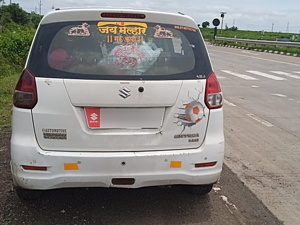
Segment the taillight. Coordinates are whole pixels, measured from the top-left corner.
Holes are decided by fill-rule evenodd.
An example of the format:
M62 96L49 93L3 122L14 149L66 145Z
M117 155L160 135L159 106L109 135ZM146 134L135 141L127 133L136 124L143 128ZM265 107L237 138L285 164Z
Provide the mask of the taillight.
M211 73L208 77L207 79L205 95L205 100L206 106L210 109L212 109L221 108L223 104L223 99L221 89L217 78L215 74L216 73Z
M24 69L24 70L16 86L15 92L14 93L13 100L14 106L20 108L31 109L36 105L37 101L37 92L35 78L27 69Z

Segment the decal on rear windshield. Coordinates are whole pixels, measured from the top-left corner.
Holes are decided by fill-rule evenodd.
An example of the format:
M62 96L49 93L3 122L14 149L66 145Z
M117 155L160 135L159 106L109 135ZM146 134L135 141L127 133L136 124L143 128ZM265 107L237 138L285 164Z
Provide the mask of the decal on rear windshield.
M141 43L144 41L144 37L146 33L148 27L146 23L134 22L98 22L97 27L98 25L98 29L101 34L107 34L106 38L106 42L109 43L121 43L123 42L128 44L133 43Z
M174 38L173 32L171 30L165 29L166 28L159 26L161 25L157 25L153 28L155 29L154 37L157 38Z
M175 25L174 28L180 30L186 30L194 32L198 31L194 28L183 26L181 26Z
M175 117L177 120L175 123L180 126L183 126L183 129L181 133L185 130L186 127L191 127L195 125L201 121L205 116L204 106L199 102L200 96L203 91L203 88L202 91L196 90L199 92L197 98L193 98L188 95L190 99L186 101L184 101L183 105L179 109L179 113L176 114Z
M90 33L88 29L91 26L86 23L82 23L82 25L79 25L75 27L70 28L68 34L68 36L90 36Z

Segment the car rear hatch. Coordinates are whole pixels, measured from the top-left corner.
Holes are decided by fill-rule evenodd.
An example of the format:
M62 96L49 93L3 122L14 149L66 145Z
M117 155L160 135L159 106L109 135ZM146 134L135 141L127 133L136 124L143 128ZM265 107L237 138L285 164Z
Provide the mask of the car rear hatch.
M194 148L199 147L204 140L208 119L209 110L203 105L205 80L201 82L191 81L131 81L125 85L121 82L116 81L110 82L82 80L70 80L48 79L38 78L37 82L38 96L39 101L32 111L37 140L41 148L45 150L70 151L140 151ZM129 90L130 96L122 98L120 90ZM141 87L145 88L143 93L138 91Z

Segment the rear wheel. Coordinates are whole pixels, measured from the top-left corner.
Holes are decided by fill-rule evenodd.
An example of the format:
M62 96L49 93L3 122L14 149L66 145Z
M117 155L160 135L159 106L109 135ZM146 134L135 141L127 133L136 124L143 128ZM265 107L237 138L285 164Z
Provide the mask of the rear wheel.
M42 195L42 191L40 190L33 190L25 189L17 187L15 189L17 194L20 199L25 200L27 201L32 200L38 199Z
M187 187L189 192L192 194L197 195L205 195L209 193L212 189L213 188L213 184L208 184L210 185L192 185Z

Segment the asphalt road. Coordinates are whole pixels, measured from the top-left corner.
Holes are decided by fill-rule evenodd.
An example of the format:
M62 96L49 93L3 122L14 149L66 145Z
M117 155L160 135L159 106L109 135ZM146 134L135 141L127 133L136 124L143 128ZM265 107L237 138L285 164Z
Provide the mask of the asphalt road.
M296 57L277 55L222 47L208 46L215 70L220 80L225 99L224 111L225 116L226 158L225 162L267 207L281 220L286 224L296 225L300 223L300 143L300 58Z

